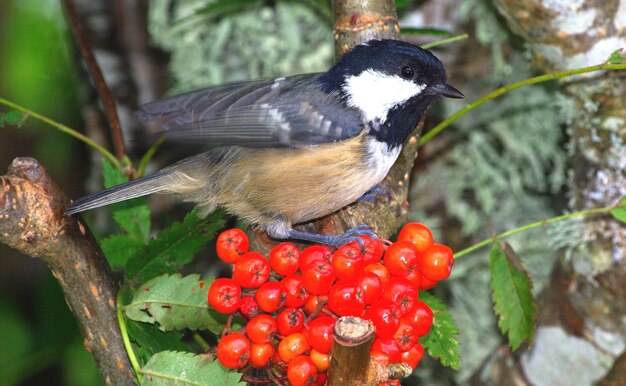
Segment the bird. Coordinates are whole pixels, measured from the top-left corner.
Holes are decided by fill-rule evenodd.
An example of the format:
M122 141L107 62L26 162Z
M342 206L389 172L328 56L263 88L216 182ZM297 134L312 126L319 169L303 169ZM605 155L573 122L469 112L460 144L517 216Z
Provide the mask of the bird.
M404 144L430 105L440 97L464 98L460 91L446 83L446 71L441 61L429 51L404 41L385 39L374 39L355 46L325 72L267 79L234 82L202 89L145 104L135 114L139 121L157 123L168 140L211 145L209 150L179 161L152 174L76 200L68 208L65 214L69 215L154 193L177 194L185 201L194 203L200 215L207 215L218 207L264 230L271 238L305 241L337 247L351 241L361 241L360 235L376 236L367 225L360 225L340 235L325 235L298 230L293 227L328 215L351 204L375 191L398 157Z

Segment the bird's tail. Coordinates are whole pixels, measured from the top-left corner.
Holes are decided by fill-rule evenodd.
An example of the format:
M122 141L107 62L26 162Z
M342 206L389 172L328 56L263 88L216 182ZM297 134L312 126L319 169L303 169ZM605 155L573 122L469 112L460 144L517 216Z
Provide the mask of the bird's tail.
M170 189L173 173L169 171L161 171L152 175L128 182L100 192L80 198L73 202L65 213L65 215L70 215L92 209L135 198Z

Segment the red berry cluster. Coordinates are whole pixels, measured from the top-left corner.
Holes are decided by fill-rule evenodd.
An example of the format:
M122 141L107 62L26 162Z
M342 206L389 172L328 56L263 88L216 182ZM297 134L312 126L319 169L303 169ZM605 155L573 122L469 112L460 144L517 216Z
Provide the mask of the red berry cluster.
M272 249L267 259L259 253L250 251L248 237L240 229L229 229L218 236L217 253L221 259L234 265L232 278L222 278L214 281L208 292L208 303L217 311L227 314L238 313L248 320L241 332L231 332L230 328L218 343L217 357L224 366L235 370L246 367L276 369L285 374L292 386L325 384L336 318L343 316L357 316L372 321L375 327L375 337L371 349L372 359L384 363L404 362L415 369L425 351L417 339L428 333L433 321L433 311L418 299L418 289L431 289L438 281L446 279L450 274L454 255L449 247L435 243L431 232L424 224L410 223L403 227L396 242L389 245L383 253L383 242L361 235L364 248L355 241L332 251L326 246L316 245L300 250L292 243L284 242Z

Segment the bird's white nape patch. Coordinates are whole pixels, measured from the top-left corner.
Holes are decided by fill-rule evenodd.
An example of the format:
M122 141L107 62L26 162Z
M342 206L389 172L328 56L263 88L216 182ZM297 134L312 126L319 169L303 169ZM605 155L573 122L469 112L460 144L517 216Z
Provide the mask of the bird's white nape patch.
M365 120L370 121L378 118L382 124L386 119L388 112L394 107L421 93L427 86L423 84L416 84L410 80L406 80L396 75L391 75L377 72L372 69L368 69L355 76L346 77L343 89L348 96L348 105L358 108L363 112Z

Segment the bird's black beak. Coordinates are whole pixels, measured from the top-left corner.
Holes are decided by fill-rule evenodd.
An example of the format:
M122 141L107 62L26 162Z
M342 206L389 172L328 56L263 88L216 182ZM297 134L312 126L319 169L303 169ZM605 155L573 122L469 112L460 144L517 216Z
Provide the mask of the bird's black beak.
M462 99L464 98L464 96L460 91L453 87L449 85L444 83L445 84L440 85L435 88L438 93L443 96L451 98Z

